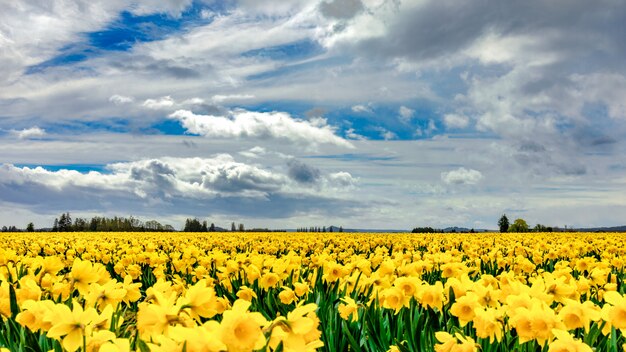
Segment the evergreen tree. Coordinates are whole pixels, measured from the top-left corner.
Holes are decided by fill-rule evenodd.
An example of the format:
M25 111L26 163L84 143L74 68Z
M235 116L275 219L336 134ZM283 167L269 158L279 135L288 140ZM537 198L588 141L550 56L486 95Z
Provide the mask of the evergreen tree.
M209 228L209 232L215 232L216 230L214 223L211 223L210 227Z
M499 220L498 223L499 228L501 233L507 232L509 229L509 221L506 215L507 214L503 214Z
M203 221L201 229L202 232L207 232L208 230L207 221L205 221L207 220Z
M26 231L29 232L33 232L35 231L34 226L35 225L31 222L27 224Z
M232 222L231 227L231 231L234 232L236 231L236 227L235 222Z

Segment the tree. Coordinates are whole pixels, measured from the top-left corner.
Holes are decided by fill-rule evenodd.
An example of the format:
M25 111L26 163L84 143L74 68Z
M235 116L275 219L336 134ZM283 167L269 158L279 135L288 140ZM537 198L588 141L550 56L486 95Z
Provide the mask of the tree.
M236 231L236 227L235 222L232 222L231 226L231 230L232 232Z
M211 223L211 224L208 230L210 232L215 232L216 230L214 223Z
M503 214L499 221L498 220L498 225L501 233L507 232L509 229L509 221L506 215L507 214Z
M243 232L245 231L244 224L242 223L240 223L238 229L238 231Z
M519 218L514 221L514 222L509 228L509 232L527 232L529 231L529 227L525 220Z
M35 225L31 222L27 224L26 231L29 232L33 232L35 231L34 226Z
M208 230L207 223L206 219L205 221L203 221L201 229L202 232L207 232Z

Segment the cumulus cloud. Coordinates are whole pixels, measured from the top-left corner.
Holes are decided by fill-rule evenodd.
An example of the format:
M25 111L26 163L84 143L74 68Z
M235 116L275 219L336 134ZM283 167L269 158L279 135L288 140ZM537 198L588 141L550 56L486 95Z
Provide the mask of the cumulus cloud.
M254 146L256 147L250 148L249 150L238 152L242 155L251 158L258 158L263 155L267 154L267 150L265 148L258 146Z
M483 179L483 176L481 172L473 169L467 169L463 167L450 171L441 173L441 178L444 183L449 184L463 185L464 184L468 185L472 185L477 183Z
M397 134L383 127L378 127L376 128L375 128L379 133L382 139L383 138L385 140L391 140L396 139L398 138Z
M11 130L10 133L20 139L32 139L42 137L46 135L46 131L44 129L37 127L39 126L35 126L33 127L20 130Z
M112 95L108 100L116 105L121 105L130 103L134 102L134 98L129 96L124 96L116 94L114 95Z
M148 205L152 208L166 210L170 213L195 214L211 211L219 213L231 213L249 216L284 217L299 211L319 211L330 206L341 208L353 203L336 196L336 192L355 186L356 180L344 172L325 174L319 169L300 163L291 163L287 173L236 161L230 154L219 154L206 158L178 158L166 157L108 164L103 171L80 172L66 169L52 171L39 167L19 167L9 164L0 164L0 204L13 203L40 210L94 210L111 209L111 203L119 211L130 211ZM258 202L271 204L270 208L258 209Z
M143 103L142 105L147 108L150 109L156 110L173 107L176 103L174 99L173 99L169 96L165 96L157 99L146 99Z
M412 109L405 106L401 106L398 111L400 117L401 118L399 119L405 123L411 122L410 121L413 117L416 111Z
M293 159L288 161L288 173L289 177L299 183L304 184L311 184L315 183L320 179L321 175L321 171L318 169L295 159Z
M444 115L444 123L448 129L459 129L466 128L469 124L469 119L467 116L456 114L448 114Z
M212 101L219 104L229 101L233 101L248 100L253 99L256 97L254 95L246 94L233 94L229 95L215 95L212 97Z
M346 130L345 134L346 138L353 140L365 140L368 139L364 136L357 133L356 133L354 128L350 128Z
M333 127L327 124L326 119L322 118L316 118L308 120L303 120L291 117L287 112L256 112L237 109L230 112L228 116L199 115L187 110L178 110L170 115L170 118L180 121L182 127L186 129L188 133L215 138L244 138L277 139L284 140L292 143L314 147L320 144L330 144L347 148L353 148L352 144L346 140L336 135Z
M371 108L371 107L359 104L360 105L355 105L351 107L351 110L356 113L371 113L373 112Z
M436 124L435 123L433 119L429 119L427 125L424 127L418 127L415 131L415 135L418 136L428 136L430 135L437 130Z

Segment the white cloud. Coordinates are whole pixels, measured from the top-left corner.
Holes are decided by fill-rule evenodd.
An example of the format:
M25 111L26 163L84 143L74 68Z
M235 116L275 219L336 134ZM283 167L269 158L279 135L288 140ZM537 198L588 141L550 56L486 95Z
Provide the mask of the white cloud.
M459 129L466 128L469 124L469 119L468 117L464 115L454 114L448 114L444 115L444 122L447 128L452 129Z
M348 139L355 140L364 140L368 139L366 137L356 133L354 128L350 128L346 130L345 134Z
M360 105L355 105L351 107L351 110L356 113L371 113L373 112L370 106Z
M46 131L36 126L33 127L21 130L11 130L10 133L20 139L31 139L45 136L46 135Z
M342 172L331 173L326 177L326 181L329 186L333 188L338 188L343 190L354 189L359 180L353 177L350 173L342 171Z
M425 136L430 135L437 130L436 124L435 123L433 119L429 119L427 126L424 128L417 128L415 131L415 135L420 136Z
M242 155L251 158L258 158L263 155L267 154L267 150L265 148L258 146L254 146L256 147L250 148L249 150L238 152Z
M124 96L116 94L114 95L112 95L109 99L109 101L114 103L116 105L121 105L130 103L134 102L134 98L129 96Z
M413 118L414 114L415 114L415 110L409 108L405 106L401 106L398 112L400 116L400 120L406 123L410 122L411 118Z
M170 118L178 120L188 133L214 138L245 138L276 139L285 140L295 144L300 144L315 147L320 144L331 144L348 148L354 148L350 142L336 135L333 127L327 124L326 119L318 118L309 121L294 118L284 112L255 112L238 109L230 112L229 116L198 115L188 110L178 110L170 115Z
M254 99L255 97L254 95L246 94L233 94L229 95L214 95L211 100L215 103L223 103L229 101L236 101Z
M149 109L157 110L166 108L170 108L174 106L176 103L170 96L166 96L156 99L148 99L144 101L143 106Z
M379 131L381 137L385 140L391 140L396 139L398 138L397 134L393 132L382 127L377 127L376 130Z
M483 176L481 172L473 169L467 169L463 167L450 171L441 173L441 180L447 184L465 184L472 185L477 183L483 179Z

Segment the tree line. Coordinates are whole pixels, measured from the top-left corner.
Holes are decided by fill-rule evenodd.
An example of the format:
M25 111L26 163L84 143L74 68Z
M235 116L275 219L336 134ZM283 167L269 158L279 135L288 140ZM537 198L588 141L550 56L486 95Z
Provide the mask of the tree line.
M62 213L60 217L54 219L53 225L51 231L54 232L142 232L146 231L163 232L176 231L171 225L166 224L162 224L155 220L151 220L143 222L140 220L131 216L129 217L111 217L111 218L96 216L90 219L77 217L73 220L70 212ZM31 222L27 228L27 232L32 224Z
M343 227L341 226L338 228L331 226L327 228L326 226L318 227L320 226L313 226L309 227L301 227L296 229L296 232L335 232L335 230L338 232L343 232Z
M501 233L509 232L513 232L517 233L522 232L545 232L564 231L559 228L555 228L550 226L546 226L541 224L537 224L531 229L524 219L520 218L515 219L511 225L508 218L504 213L500 218L498 222L499 229Z

